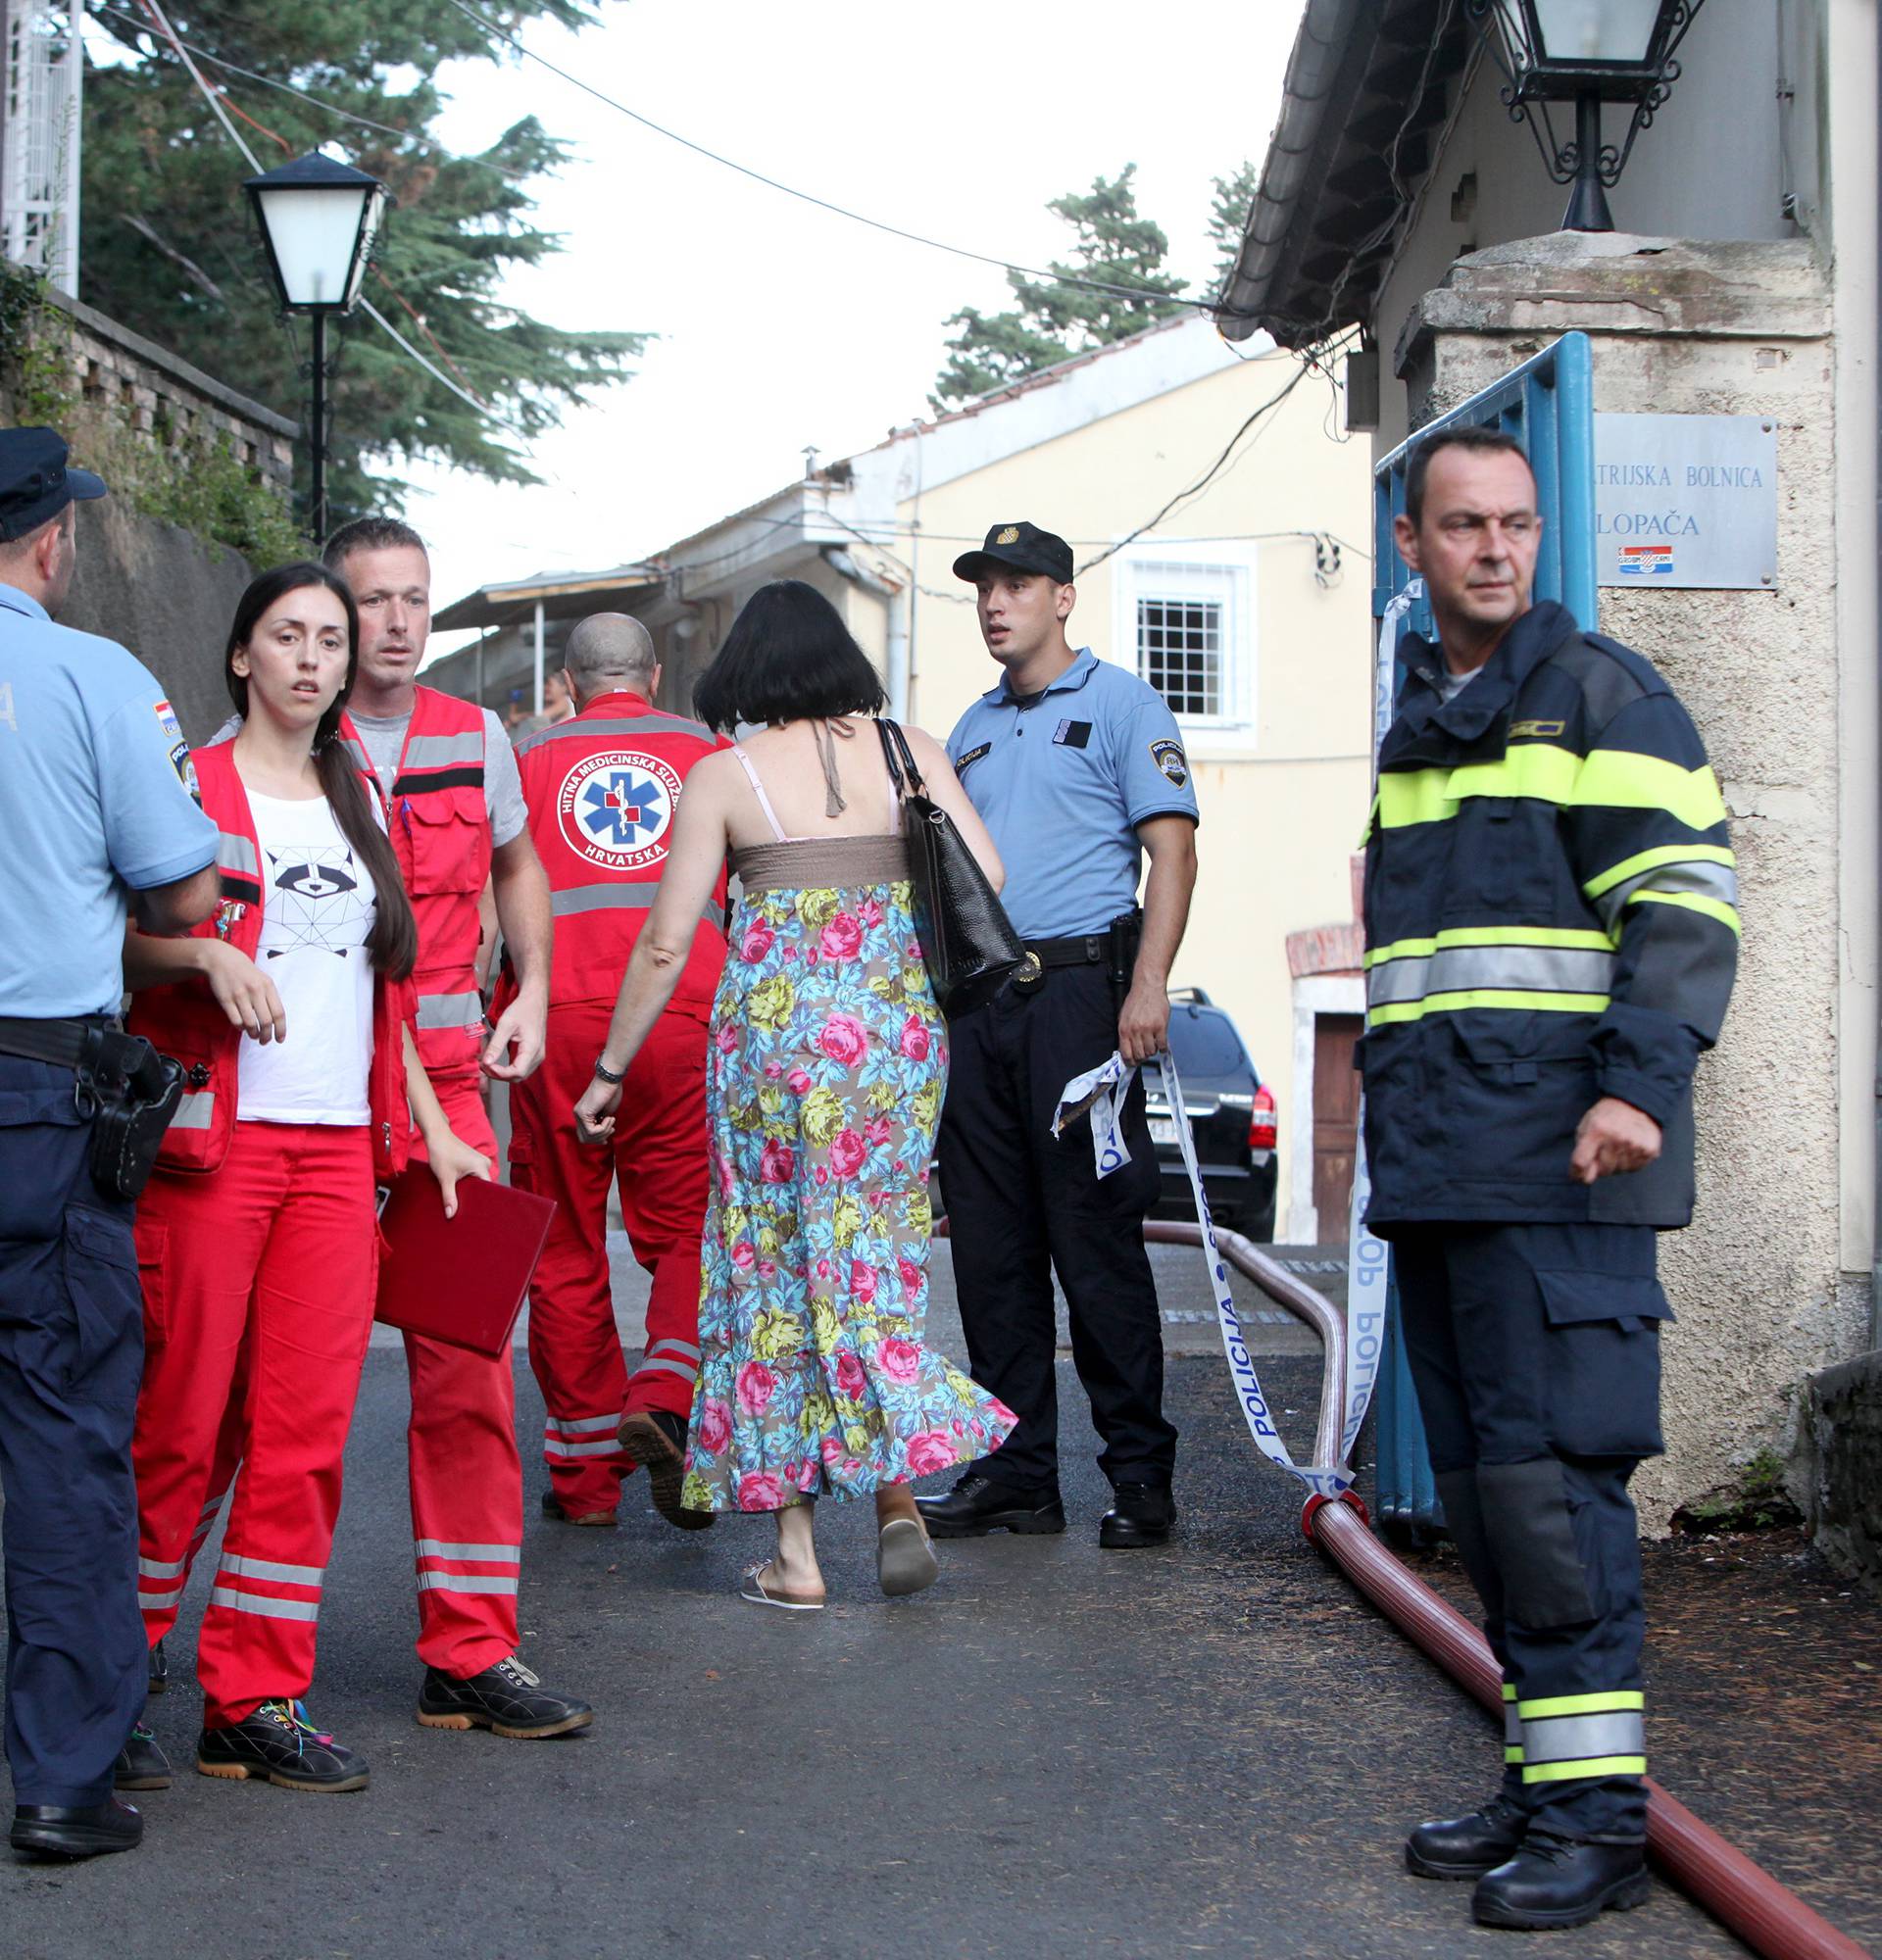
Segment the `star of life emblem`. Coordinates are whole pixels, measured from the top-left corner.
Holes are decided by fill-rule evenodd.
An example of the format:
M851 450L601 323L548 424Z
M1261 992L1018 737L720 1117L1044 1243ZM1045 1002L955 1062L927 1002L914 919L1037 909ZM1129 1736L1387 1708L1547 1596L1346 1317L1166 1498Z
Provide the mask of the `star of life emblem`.
M564 777L556 801L563 839L585 860L605 870L627 872L665 863L666 842L681 788L679 775L665 760L636 750L611 750L588 756L575 763Z

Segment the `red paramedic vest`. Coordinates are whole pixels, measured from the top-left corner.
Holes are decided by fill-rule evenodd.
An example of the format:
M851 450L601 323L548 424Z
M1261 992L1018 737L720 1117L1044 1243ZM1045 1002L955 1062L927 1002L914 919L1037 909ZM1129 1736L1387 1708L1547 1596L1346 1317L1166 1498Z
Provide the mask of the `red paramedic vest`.
M619 690L594 699L574 718L539 732L519 747L519 763L531 835L549 878L555 926L549 1004L613 1003L667 863L669 839L684 777L696 762L728 744L701 723L658 709L637 694ZM672 1001L704 1016L711 1008L724 959L725 873L721 867Z
M386 808L388 830L416 917L419 951L414 982L417 994L417 1041L421 1058L431 1078L476 1075L485 1013L474 971L480 930L479 902L492 863L492 833L485 801L485 723L480 707L420 685L391 792L385 795L350 717L343 715L340 731L372 791Z
M159 1151L160 1170L212 1172L222 1167L237 1121L238 1047L242 1036L216 1001L206 980L198 977L135 994L126 1026L185 1067L185 1090ZM259 842L248 799L233 760L232 741L195 750L193 758L205 811L218 824L221 900L212 915L191 930L192 938L220 937L253 959L259 947L264 909ZM383 1181L399 1174L408 1160L411 1131L401 1028L413 1018L413 985L375 973L372 1057L368 1074L375 1176Z

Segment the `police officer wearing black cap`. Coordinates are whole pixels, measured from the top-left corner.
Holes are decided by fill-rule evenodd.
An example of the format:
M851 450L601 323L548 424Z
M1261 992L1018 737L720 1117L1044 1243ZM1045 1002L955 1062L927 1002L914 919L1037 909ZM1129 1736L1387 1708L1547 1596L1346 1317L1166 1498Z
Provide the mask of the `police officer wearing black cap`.
M996 1454L973 1463L949 1494L920 1502L935 1537L1064 1531L1058 1483L1053 1270L1068 1300L1073 1357L1104 1446L1099 1461L1115 1493L1099 1537L1108 1549L1163 1544L1174 1523L1170 1485L1176 1432L1163 1412L1162 1320L1141 1228L1161 1181L1139 1083L1134 1080L1123 1122L1130 1162L1100 1181L1087 1123L1052 1137L1050 1121L1065 1084L1118 1052L1132 1065L1150 1061L1167 1046L1167 977L1183 933L1195 877L1196 795L1176 725L1163 698L1133 672L1071 647L1065 630L1075 602L1072 553L1063 538L1021 521L992 527L982 548L957 559L954 571L976 588L979 628L1004 678L965 713L949 741L950 758L1008 866L1003 901L1030 955L1015 981L994 1004L951 1021L951 1079L937 1147L962 1315L974 1376L1018 1414L1019 1425ZM1136 900L1144 856L1151 861L1140 911Z
M126 911L150 932L179 933L208 915L217 899L217 831L193 798L188 747L159 684L121 645L53 624L75 566L74 502L106 494L98 476L67 466L67 444L50 428L0 429L0 1464L9 1621L5 1742L17 1801L10 1842L25 1853L74 1859L136 1845L143 1820L113 1788L163 1787L169 1766L138 1723L148 1660L137 1597L137 1506L129 1451L144 1345L130 1201L176 1100L178 1071L117 1030Z

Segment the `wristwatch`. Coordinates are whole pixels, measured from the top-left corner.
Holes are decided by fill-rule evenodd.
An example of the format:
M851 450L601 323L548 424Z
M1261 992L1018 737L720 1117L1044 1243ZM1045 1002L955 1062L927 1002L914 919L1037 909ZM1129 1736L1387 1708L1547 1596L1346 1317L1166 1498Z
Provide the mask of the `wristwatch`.
M598 1056L594 1062L593 1071L595 1077L611 1085L618 1086L624 1080L624 1071L618 1073L608 1068L604 1061Z

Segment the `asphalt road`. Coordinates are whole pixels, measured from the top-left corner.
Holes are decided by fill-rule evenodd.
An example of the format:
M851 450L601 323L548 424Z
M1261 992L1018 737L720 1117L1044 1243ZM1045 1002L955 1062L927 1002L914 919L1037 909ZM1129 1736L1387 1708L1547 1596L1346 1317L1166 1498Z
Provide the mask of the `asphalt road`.
M1495 1775L1496 1740L1485 1718L1352 1596L1302 1542L1293 1489L1254 1456L1209 1352L1171 1358L1169 1403L1183 1430L1180 1541L1157 1552L1100 1553L1094 1529L1105 1498L1070 1367L1064 1367L1066 1536L945 1544L940 1585L894 1605L874 1594L868 1518L829 1505L821 1534L833 1604L818 1617L766 1613L735 1598L740 1566L764 1550L768 1527L736 1519L682 1537L631 1499L612 1534L549 1525L534 1515L541 1471L530 1459L522 1606L526 1657L600 1711L585 1736L532 1744L419 1728L402 1436L408 1395L401 1355L372 1350L349 1450L347 1497L328 1581L314 1713L371 1761L369 1791L323 1798L193 1775L192 1635L212 1567L201 1560L173 1648L173 1689L151 1706L155 1730L181 1771L173 1789L143 1797L149 1832L139 1852L74 1867L0 1864L0 1953L25 1960L340 1956L637 1956L1122 1955L1244 1954L1332 1960L1414 1960L1493 1951L1500 1937L1468 1926L1466 1888L1412 1880L1398 1862L1407 1824L1479 1795ZM1659 1886L1647 1908L1549 1941L1551 1960L1646 1953L1674 1960L1742 1950L1678 1896ZM1318 1359L1292 1350L1263 1361L1277 1406L1312 1409ZM1184 1314L1203 1286L1163 1257L1159 1279ZM539 1432L540 1404L522 1368L519 1419L523 1437ZM945 1263L935 1334L949 1340Z

